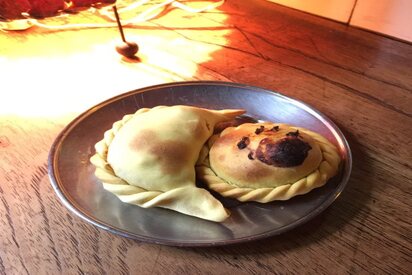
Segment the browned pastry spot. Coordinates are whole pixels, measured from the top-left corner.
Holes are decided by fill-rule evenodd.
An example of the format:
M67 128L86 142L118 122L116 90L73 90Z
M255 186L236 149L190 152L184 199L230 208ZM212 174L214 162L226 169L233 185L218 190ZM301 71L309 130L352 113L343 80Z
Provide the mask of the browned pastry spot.
M135 136L130 143L129 146L131 150L140 150L148 147L152 142L158 138L156 133L152 130L147 129L141 131L137 134Z
M174 174L184 168L189 158L188 153L190 150L189 146L183 142L177 141L169 141L153 141L149 151L155 155L159 157L159 162L161 166L162 172L166 174ZM174 158L166 157L168 156L174 156Z
M243 137L242 138L237 144L237 146L239 149L243 149L247 147L250 142L249 137L245 137L247 136Z
M280 140L274 142L269 138L265 138L261 140L258 147L256 151L256 158L263 163L277 167L290 167L297 166L303 163L306 158L308 154L308 151L312 149L310 145L297 137L295 133L290 135Z
M261 126L255 130L255 134L259 134L263 132L265 129L263 125Z
M294 137L298 137L299 135L299 130L294 131L296 132L289 132L285 135L287 136Z
M133 139L129 146L132 150L145 151L149 151L154 155L159 157L157 161L158 161L161 166L161 168L165 174L170 174L175 173L183 168L187 162L188 154L190 149L184 142L163 140L161 141L154 131L146 129L139 132ZM174 156L173 159L162 156Z
M269 131L273 131L276 132L280 130L280 127L276 125L277 126L275 126Z

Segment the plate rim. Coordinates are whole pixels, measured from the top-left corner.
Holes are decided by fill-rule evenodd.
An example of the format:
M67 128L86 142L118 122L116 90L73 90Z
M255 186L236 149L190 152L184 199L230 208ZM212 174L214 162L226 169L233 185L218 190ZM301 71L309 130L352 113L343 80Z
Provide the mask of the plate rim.
M315 108L304 102L277 92L259 87L245 84L222 81L182 81L178 82L172 82L143 87L119 94L103 101L91 107L78 115L67 124L60 132L53 142L48 155L48 173L51 184L57 196L65 207L82 219L91 224L99 228L118 235L128 238L149 243L172 246L183 247L205 247L220 246L236 244L258 240L282 234L295 228L307 222L317 216L325 210L338 198L345 188L349 180L352 170L352 153L348 141L338 126L325 115ZM74 128L90 115L96 111L112 103L132 95L159 89L160 88L170 88L178 86L189 86L192 85L202 86L203 85L228 86L262 92L275 95L285 100L289 101L313 115L324 123L327 128L335 132L334 136L338 136L341 140L340 145L346 149L346 153L344 161L344 171L341 169L342 177L339 184L329 196L318 206L310 213L282 227L275 230L270 230L256 235L226 240L210 241L206 240L188 241L173 241L162 238L157 238L149 237L125 230L109 224L89 214L73 201L73 199L68 197L58 177L58 172L54 165L58 158L59 150L66 137L71 131Z

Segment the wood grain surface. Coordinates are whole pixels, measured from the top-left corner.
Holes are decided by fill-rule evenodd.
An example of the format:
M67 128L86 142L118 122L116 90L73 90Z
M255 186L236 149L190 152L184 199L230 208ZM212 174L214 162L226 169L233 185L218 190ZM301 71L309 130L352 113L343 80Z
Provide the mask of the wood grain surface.
M392 274L411 274L412 266L412 199L412 45L397 41L260 0L239 1L227 0L221 7L207 12L193 14L170 8L153 20L125 29L128 39L140 44L139 60L130 61L120 58L114 50L119 36L115 28L54 31L34 27L21 32L0 32L0 274ZM225 247L205 248L178 248L145 243L117 236L86 223L63 206L52 189L47 173L47 156L52 142L65 125L83 111L105 99L130 90L149 85L182 80L224 80L253 85L277 91L310 104L328 116L340 127L350 143L353 155L353 171L347 187L335 203L321 215L297 229L269 239ZM82 13L71 17L86 21L93 17Z

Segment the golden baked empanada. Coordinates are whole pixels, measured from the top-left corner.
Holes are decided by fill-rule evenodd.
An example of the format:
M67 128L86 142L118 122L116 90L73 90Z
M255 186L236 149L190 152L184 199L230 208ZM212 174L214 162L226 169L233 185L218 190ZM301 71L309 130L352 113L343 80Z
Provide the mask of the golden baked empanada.
M228 213L221 203L217 200L206 190L195 186L195 165L204 144L213 133L215 124L224 121L230 120L245 112L241 110L211 110L187 106L160 106L150 109L146 108L140 109L133 115L127 115L120 121L114 123L112 128L105 133L104 139L96 144L96 154L91 158L91 162L96 166L96 175L103 183L105 189L115 194L121 201L145 207L161 207L171 209L186 214L213 221L222 221L228 217Z
M294 196L306 193L317 187L324 185L328 180L337 173L340 159L337 149L325 138L318 134L303 128L291 126L286 124L262 123L247 123L239 126L226 128L221 134L212 136L208 143L209 153L196 168L198 178L207 183L209 187L224 196L235 198L241 201L247 201L268 202L276 200L286 200Z

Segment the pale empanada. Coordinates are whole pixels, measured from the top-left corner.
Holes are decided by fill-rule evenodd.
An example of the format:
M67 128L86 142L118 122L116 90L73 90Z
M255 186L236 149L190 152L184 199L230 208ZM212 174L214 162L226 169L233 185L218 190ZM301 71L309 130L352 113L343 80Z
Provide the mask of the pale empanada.
M295 127L285 124L263 123L247 123L239 126L226 128L221 134L212 136L208 143L209 153L196 168L197 176L213 190L224 196L235 198L241 201L255 201L264 203L276 200L287 200L294 196L306 193L317 187L324 185L328 180L338 172L340 157L335 146L321 135L303 128Z
M222 204L206 190L195 186L195 166L203 145L213 133L215 124L224 121L230 120L243 113L243 110L211 110L187 106L159 106L151 109L146 108L140 109L134 114L125 116L122 120L114 123L112 129L105 132L104 139L96 144L96 154L91 158L91 162L96 166L96 175L103 183L104 188L114 194L122 201L144 207L161 207L171 209L186 214L213 221L222 221L227 218L229 214Z

